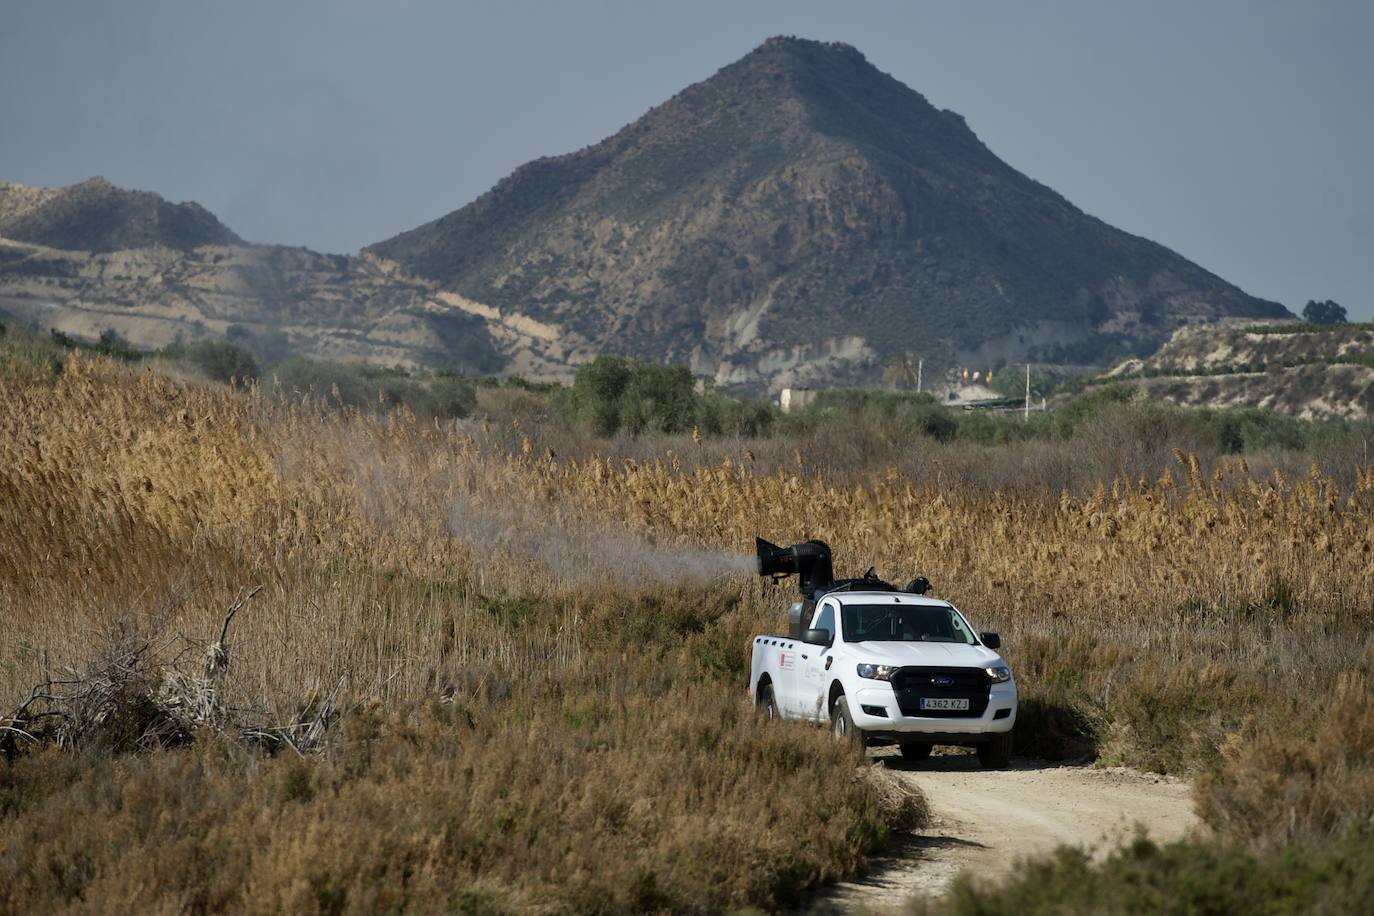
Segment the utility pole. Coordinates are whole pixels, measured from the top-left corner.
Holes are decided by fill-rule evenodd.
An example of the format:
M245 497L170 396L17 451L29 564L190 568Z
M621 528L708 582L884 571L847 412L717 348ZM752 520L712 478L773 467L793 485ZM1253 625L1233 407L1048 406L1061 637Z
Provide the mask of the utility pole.
M1030 364L1026 363L1026 378L1025 397L1023 422L1028 422L1030 406Z

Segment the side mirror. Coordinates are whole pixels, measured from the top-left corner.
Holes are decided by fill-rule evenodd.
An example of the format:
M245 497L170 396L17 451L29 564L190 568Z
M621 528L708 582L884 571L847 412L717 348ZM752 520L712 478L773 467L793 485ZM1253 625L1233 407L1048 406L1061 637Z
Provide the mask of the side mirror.
M822 628L817 629L808 629L804 632L803 641L808 644L816 645L829 646L832 641L832 635L830 630Z
M982 632L980 636L981 641L987 648L995 650L1001 648L1001 642L1000 635L995 632Z

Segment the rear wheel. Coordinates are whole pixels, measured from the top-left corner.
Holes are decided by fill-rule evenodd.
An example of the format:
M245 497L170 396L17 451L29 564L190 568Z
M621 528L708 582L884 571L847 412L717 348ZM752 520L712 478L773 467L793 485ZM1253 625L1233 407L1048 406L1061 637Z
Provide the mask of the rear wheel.
M756 711L761 718L771 721L780 718L771 683L762 683L756 691Z
M977 754L981 765L988 769L1002 769L1007 767L1010 762L1012 746L1012 739L1011 732L994 735L987 743L977 745Z
M930 757L933 749L933 744L926 742L904 742L900 744L901 755L904 759L910 761L920 761L925 760Z
M846 741L857 756L861 756L867 751L867 738L864 732L855 726L850 714L846 698L841 696L836 701L832 711L831 724L832 732L837 740Z

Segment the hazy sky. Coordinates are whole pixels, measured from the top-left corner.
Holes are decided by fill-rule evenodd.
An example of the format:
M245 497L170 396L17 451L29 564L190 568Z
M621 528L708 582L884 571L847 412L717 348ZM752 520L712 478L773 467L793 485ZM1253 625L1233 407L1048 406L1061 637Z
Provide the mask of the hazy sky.
M1167 245L1250 292L1299 309L1308 298L1335 298L1357 318L1374 319L1374 2L1102 2L822 2L743 0L604 2L200 2L0 0L0 179L63 186L100 173L118 185L200 201L247 239L349 252L462 206L529 158L568 152L600 140L693 81L702 80L775 33L844 41L936 104L960 112L996 154L1097 217Z

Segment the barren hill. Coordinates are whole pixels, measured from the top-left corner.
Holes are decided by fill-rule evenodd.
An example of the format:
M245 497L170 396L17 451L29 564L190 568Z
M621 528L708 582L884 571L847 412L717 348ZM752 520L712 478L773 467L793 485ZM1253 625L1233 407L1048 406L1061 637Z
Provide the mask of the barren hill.
M527 163L473 203L368 250L469 299L558 328L559 358L576 362L602 350L690 363L696 371L755 387L876 379L883 361L902 351L920 355L936 366L1054 356L1090 362L1112 346L1157 344L1179 325L1233 316L1286 317L1281 305L1256 299L1158 244L1115 230L999 160L954 112L939 110L848 46L779 37L659 106L613 136L579 152Z
M0 239L0 317L91 339L111 330L138 347L153 348L184 340L224 335L234 326L252 335L280 335L297 352L324 358L366 360L388 364L427 364L471 374L491 374L513 366L537 375L542 367L519 362L528 348L530 328L518 327L428 283L399 275L393 268L372 258L329 255L283 246L211 245L184 252L160 246L109 252L69 251Z
M193 202L172 204L153 192L123 190L98 177L61 189L36 188L0 181L0 237L61 249L104 252L160 246L186 251L200 246L242 244L241 240L206 209Z
M530 328L511 329L501 316L400 272L374 258L327 255L298 248L246 244L208 212L195 203L172 204L153 193L122 190L99 178L66 188L47 189L0 182L0 317L91 339L111 330L135 345L148 348L225 333L234 326L248 333L283 338L297 351L316 356L442 366L470 373L494 373L513 365L537 372L542 367L522 363Z

